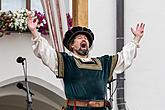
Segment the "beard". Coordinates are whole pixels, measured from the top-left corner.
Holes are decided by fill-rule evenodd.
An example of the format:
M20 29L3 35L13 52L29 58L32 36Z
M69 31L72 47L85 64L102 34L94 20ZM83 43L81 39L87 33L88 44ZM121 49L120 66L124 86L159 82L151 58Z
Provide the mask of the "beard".
M76 49L77 54L82 55L80 56L84 56L88 55L89 51L89 49L88 48L84 49L83 49L80 47L77 51Z

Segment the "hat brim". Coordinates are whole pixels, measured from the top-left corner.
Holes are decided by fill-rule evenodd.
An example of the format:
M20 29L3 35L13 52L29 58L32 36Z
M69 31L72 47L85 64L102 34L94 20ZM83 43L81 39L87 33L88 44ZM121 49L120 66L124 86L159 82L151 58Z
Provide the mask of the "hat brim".
M65 45L66 48L69 49L69 44L74 40L77 35L82 34L86 36L89 42L89 48L90 48L93 42L93 38L89 32L85 31L75 31L77 32L73 33L67 41ZM64 39L65 41L65 38Z
M64 46L69 50L69 46L72 41L74 40L77 35L82 34L86 36L89 42L89 48L90 48L92 44L94 39L94 35L92 31L89 29L85 27L75 26L77 27L73 27L70 31L69 29L65 34L65 38L64 36L63 42Z

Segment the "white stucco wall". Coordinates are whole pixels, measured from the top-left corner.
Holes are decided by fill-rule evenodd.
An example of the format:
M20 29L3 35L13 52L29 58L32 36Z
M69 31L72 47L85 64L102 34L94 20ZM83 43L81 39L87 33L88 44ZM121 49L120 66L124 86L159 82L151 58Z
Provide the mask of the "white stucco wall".
M146 24L144 37L141 42L141 47L138 51L138 55L133 65L130 69L126 71L126 99L130 110L164 110L164 105L165 89L164 82L165 84L164 76L165 78L164 70L164 66L163 62L165 61L164 55L165 57L165 52L164 50L165 48L163 44L165 39L164 34L165 24L164 26L165 15L164 10L165 12L165 6L164 8L165 1L163 0L126 0L125 5L125 36L128 35L128 37L126 37L126 43L130 38L130 33L129 28L137 22L141 22L142 21Z
M115 0L103 0L105 1L99 0L89 0L89 10L88 8L89 14L88 22L89 26L88 27L92 30L95 36L94 44L92 50L91 49L91 54L92 56L96 56L106 54L113 54L115 53L116 43L115 38L116 32L115 27L116 29L116 25L115 18L116 20Z
M143 22L146 24L144 37L140 43L140 49L138 49L138 53L137 57L134 61L132 66L125 72L126 76L125 85L125 93L126 105L127 109L132 110L163 110L164 106L165 88L163 84L165 83L164 77L165 77L163 69L164 67L163 61L165 61L164 43L165 38L163 37L164 33L163 34L165 27L164 23L165 17L165 12L164 14L165 6L164 8L165 0L150 1L152 0L125 0L125 43L129 42L133 38L132 34L130 30L131 26L135 27L136 23ZM106 0L102 1L98 0L89 0L89 27L94 31L96 38L94 43L94 47L92 51L92 55L101 55L104 53L115 53L115 31L116 33L115 26L115 14L116 0ZM117 110L116 106L113 110Z
M4 86L8 84L20 81L24 81L24 74L22 64L16 62L16 60L19 56L20 57L26 58L27 62L27 75L32 78L28 78L28 81L30 81L40 85L54 92L57 92L57 94L63 97L64 97L63 91L63 87L59 79L57 79L54 73L49 70L49 68L44 65L43 65L42 61L37 58L34 54L32 50L32 44L31 37L31 33L11 33L10 35L6 35L1 38L0 39L0 45L1 43L0 50L1 54L0 55L0 62L1 60L0 67L0 77L1 75L0 82L0 87ZM44 83L34 81L35 77L40 79L47 82Z

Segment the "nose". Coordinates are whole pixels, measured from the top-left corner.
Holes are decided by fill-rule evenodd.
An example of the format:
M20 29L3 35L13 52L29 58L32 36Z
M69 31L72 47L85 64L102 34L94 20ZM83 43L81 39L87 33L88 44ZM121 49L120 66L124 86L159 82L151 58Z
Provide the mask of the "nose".
M88 40L86 39L88 38L84 35L82 35L82 39Z

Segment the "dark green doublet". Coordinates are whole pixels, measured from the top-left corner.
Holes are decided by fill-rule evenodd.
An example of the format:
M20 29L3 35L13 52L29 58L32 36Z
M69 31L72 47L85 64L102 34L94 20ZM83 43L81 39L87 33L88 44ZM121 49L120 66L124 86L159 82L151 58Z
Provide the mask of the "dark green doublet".
M79 59L69 55L66 53L65 52L61 53L57 52L58 60L58 78L63 78L65 88L65 92L66 96L68 99L85 100L105 100L106 90L107 81L111 79L112 78L112 74L117 62L117 55L111 56L107 55L95 58L92 58L93 61L91 62L84 62Z

